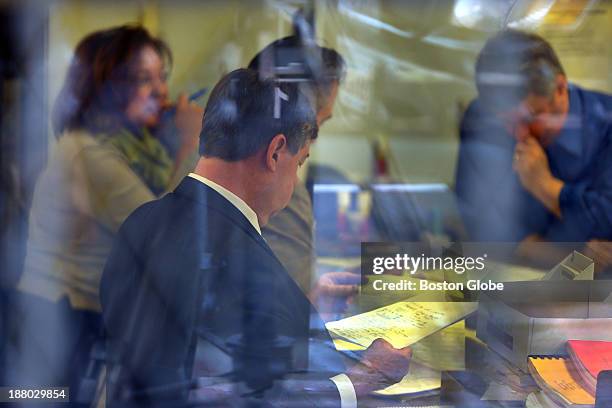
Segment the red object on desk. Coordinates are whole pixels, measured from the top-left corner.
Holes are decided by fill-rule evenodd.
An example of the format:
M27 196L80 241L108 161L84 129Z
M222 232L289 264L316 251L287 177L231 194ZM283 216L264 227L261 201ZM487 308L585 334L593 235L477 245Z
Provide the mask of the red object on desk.
M569 340L568 340L567 345L569 354L581 377L583 385L594 395L597 383L597 377L601 371L612 370L612 342L606 341Z

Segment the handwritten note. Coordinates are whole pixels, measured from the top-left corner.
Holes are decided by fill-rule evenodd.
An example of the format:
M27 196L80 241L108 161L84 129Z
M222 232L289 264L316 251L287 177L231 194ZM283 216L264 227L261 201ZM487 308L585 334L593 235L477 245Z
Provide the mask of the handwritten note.
M460 320L476 310L478 304L471 302L400 302L368 312L337 321L327 323L326 326L332 335L362 346L367 347L377 338L383 338L397 348L406 347Z

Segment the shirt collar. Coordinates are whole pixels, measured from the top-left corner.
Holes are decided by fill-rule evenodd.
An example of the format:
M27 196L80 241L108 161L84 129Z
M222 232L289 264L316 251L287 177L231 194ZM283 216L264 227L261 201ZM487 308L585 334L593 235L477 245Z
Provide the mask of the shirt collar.
M569 104L569 109L566 121L560 133L554 140L551 146L558 146L571 153L577 156L581 156L582 152L582 133L583 125L582 104L579 93L574 85L569 84L568 88Z
M211 188L220 194L237 208L247 219L261 236L261 231L256 213L242 199L229 190L214 182L206 178L194 173L189 173L188 176L197 180Z

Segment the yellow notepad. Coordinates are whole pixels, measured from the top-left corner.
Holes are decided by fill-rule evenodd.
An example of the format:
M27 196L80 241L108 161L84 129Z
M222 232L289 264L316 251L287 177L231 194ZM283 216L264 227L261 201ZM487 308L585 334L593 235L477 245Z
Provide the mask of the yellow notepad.
M327 322L326 327L333 337L342 339L362 346L367 348L376 338L383 338L397 348L406 347L457 322L476 310L478 304L467 302L399 302L394 304L368 312L337 321Z
M582 406L586 407L595 405L595 398L578 381L578 375L575 368L569 359L561 357L543 357L531 356L529 359L529 369L536 383L554 400L566 406Z

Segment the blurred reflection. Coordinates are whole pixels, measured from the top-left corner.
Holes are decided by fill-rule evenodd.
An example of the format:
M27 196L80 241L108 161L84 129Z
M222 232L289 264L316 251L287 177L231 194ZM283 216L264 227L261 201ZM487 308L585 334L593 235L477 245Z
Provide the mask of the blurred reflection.
M169 108L167 77L172 55L166 44L138 26L122 26L92 33L81 40L77 46L62 89L54 106L53 126L57 139L47 167L37 183L31 209L25 268L19 284L14 319L16 343L11 354L12 383L24 386L70 386L71 401L89 398L93 387L83 378L92 353L99 353L101 345L94 347L101 333L100 308L98 292L101 273L117 230L130 211L170 189L175 180L184 175L189 156L195 151L203 110L181 96L176 105L175 125L180 148L175 157L171 157L153 134L164 109ZM92 375L91 366L86 375Z
M469 107L462 121L460 154L458 163L456 185L466 223L472 239L486 241L502 241L519 242L518 253L526 258L539 262L547 260L546 252L530 250L528 243L539 241L562 242L581 242L612 239L612 132L609 124L612 107L612 96L587 90L569 82L556 54L550 45L539 36L514 30L506 30L489 39L476 61L476 82L479 97ZM591 251L600 267L609 267L609 256L597 257L601 246L590 243Z
M107 272L105 315L111 334L110 398L148 406L167 396L184 402L189 396L222 407L242 397L257 404L270 395L299 405L336 404L337 391L327 378L344 371L322 323L383 305L408 295L357 290L360 243L368 241L418 241L411 252L458 257L468 254L463 219L473 240L482 240L471 252L496 258L486 273L514 281L537 279L575 249L596 260L598 272L612 265L611 97L581 88L609 89L609 3L595 0L473 0L400 2L385 0L128 1L112 2L61 0L44 9L48 19L39 29L48 41L39 83L13 87L20 106L54 93L64 56L82 34L109 22L137 20L170 43L176 57L175 84L192 91L212 84L239 65L259 70L259 82L270 76L282 84L271 97L218 101L217 117L208 118L209 125L227 126L214 137L237 156L219 157L208 151L220 166L200 172L229 190L216 190L192 175L172 194L158 202L174 202L172 211L134 210L173 189L194 160L202 112L182 95L176 104L169 102L167 76L172 64L168 47L139 29L126 27L94 33L81 42L55 109L54 128L58 135L49 164L37 186L31 213L27 261L11 326L7 327L18 340L10 351L11 383L21 385L70 385L72 400L87 400L106 352L100 341L99 278L120 225L133 210L135 221L126 223ZM255 159L235 160L250 142L236 147L227 137L234 125L250 136L262 136L283 116L292 85L311 94L304 72L314 78L315 124L324 131L321 140L307 144L315 161L308 176L314 183L314 201L293 170L305 175L309 166L304 156L290 156L277 175L256 173ZM23 242L11 229L12 208L29 208L28 176L21 167L1 160L3 233L13 242ZM34 149L47 150L46 140L34 147L25 128L5 126L13 111L0 109L4 157L11 154L32 161ZM430 360L451 359L460 368L465 355L433 343L413 345L415 354L427 347ZM295 8L305 6L317 27L297 23L293 35L271 42L288 31ZM354 371L358 395L383 379L362 366ZM404 370L407 356L383 344L372 356L383 365L395 357ZM536 30L555 47L533 35L508 30L482 47L486 37L504 27ZM269 112L253 121L241 118L241 103ZM46 118L27 108L29 121L47 127ZM435 278L463 281L454 267ZM317 269L313 271L313 226L317 223ZM478 98L466 109L474 94L473 67L479 51L476 76ZM276 215L266 224L260 217L272 202ZM452 179L457 157L456 191L462 208L460 217ZM254 216L231 195L243 197ZM465 406L481 405L480 393ZM475 299L469 292L448 295ZM258 93L256 85L237 90ZM0 85L3 106L9 98ZM461 117L461 147L456 136ZM389 272L389 282L404 277ZM465 344L463 328L456 344ZM6 139L16 148L4 149Z
M316 120L319 127L332 117L339 86L345 75L346 65L342 56L333 49L319 46L313 43L296 26L294 35L277 40L267 46L250 61L249 69L258 70L262 77L274 77L282 81L300 80L304 82L306 78L312 78L307 84L313 88L314 103L316 110ZM309 293L313 279L313 258L314 254L313 237L313 218L311 198L303 179L297 181L288 206L270 220L269 224L263 229L263 235L276 255L287 269L291 277L295 280L305 293ZM300 167L308 167L308 162L302 163ZM296 19L300 19L299 14Z
M496 0L492 1L476 0L455 0L453 10L453 22L469 28L484 27L490 30L495 30L500 28L503 19L517 2L508 0Z

